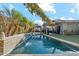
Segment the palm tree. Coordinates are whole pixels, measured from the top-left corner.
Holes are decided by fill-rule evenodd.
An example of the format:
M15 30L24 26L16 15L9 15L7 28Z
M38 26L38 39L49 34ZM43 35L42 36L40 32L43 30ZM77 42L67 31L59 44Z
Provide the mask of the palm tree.
M5 17L3 15L4 13L1 9L0 12L0 33L3 32L5 32L6 22Z
M6 14L8 16L10 20L8 21L10 21L8 25L7 31L6 32L7 36L12 35L19 33L27 32L29 29L29 27L30 29L33 24L32 21L30 25L30 23L31 22L18 11L14 9L9 10L7 7L4 7L5 16Z
M11 10L6 7L4 7L4 10L5 14L10 18L9 22L10 21L8 25L7 32L6 30L7 34L6 32L7 36L16 34L17 32L18 34L18 30L20 26L19 25L21 19L22 21L22 17L21 13L14 9L11 9Z
M22 21L24 28L24 32L28 32L28 30L32 30L33 26L34 28L34 23L30 21L25 17L24 16Z
M46 16L43 10L39 7L37 3L24 3L24 4L33 15L35 15L35 14L41 17L43 21L45 21L48 25L52 25L54 23L47 17L49 16Z
M29 26L29 20L25 17L23 15L23 20L21 20L22 24L21 22L22 25L21 25L23 28L23 32L28 32Z
M29 23L30 28L29 29L30 31L34 30L35 25L31 20Z

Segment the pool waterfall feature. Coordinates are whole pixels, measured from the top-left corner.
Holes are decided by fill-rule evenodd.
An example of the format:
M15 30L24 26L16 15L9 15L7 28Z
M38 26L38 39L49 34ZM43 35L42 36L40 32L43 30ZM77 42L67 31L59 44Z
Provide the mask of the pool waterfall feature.
M26 34L22 40L15 48L10 54L61 54L65 53L78 52L79 50L79 48L69 44L56 40L48 37L44 35L39 33L39 34L32 33L30 34Z

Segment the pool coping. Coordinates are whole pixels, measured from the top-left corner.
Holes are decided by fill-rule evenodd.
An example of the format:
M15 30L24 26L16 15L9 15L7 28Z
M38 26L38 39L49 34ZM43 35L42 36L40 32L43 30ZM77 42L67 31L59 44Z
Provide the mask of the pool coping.
M10 54L5 56L79 56L79 52L74 53L76 52L72 52L70 53L58 54Z
M77 43L65 40L52 36L46 34L42 34L46 36L54 39L62 42L67 43L76 47L79 47L79 44Z

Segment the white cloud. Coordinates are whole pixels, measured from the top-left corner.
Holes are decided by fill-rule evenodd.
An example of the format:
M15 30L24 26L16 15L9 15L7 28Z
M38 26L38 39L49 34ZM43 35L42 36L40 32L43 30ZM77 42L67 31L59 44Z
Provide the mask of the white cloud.
M73 8L69 11L74 14L76 12L74 8Z
M55 15L54 19L58 18L56 17Z
M66 20L76 20L74 18L70 17Z
M61 17L60 19L62 20L66 20L65 17Z
M65 18L66 17L61 17L60 20L77 20L71 17Z
M14 9L14 7L11 3L9 6L10 11L13 7Z
M70 12L73 13L79 13L79 3L72 4L73 7L71 8Z
M34 23L40 25L40 26L43 25L43 21L41 19L39 20L35 20Z
M54 19L50 17L51 20L55 20Z
M79 3L74 3L77 5L79 5Z
M79 12L79 3L75 3L77 4L74 4L74 7L78 14Z
M55 15L56 13L56 9L55 11L54 5L52 5L48 3L41 3L37 5L41 6L39 7L41 8L45 11L52 11Z

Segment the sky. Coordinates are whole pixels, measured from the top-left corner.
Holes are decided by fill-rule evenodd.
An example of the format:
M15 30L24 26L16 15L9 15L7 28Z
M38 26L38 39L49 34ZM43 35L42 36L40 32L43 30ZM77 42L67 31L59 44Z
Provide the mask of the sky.
M40 8L42 8L46 15L52 20L79 20L79 3L40 3L38 4ZM4 8L1 6L5 6L9 8L10 9L14 8L19 11L22 13L20 14L22 14L26 17L31 21L40 25L44 24L43 23L40 17L36 15L32 15L25 6L21 3L12 3L14 4L10 3L0 3L0 9Z

